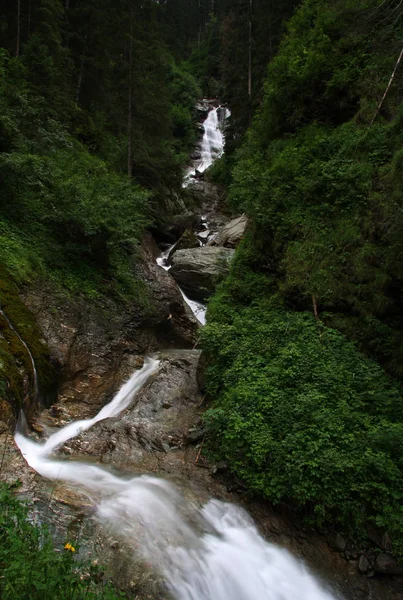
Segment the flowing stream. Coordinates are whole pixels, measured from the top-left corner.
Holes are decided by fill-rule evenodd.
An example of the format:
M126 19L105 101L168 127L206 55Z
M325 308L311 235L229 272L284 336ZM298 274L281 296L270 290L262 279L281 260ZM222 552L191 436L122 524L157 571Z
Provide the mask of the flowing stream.
M113 474L100 466L79 461L57 459L53 455L63 444L101 420L117 416L133 402L136 393L159 368L159 359L146 358L143 368L135 373L111 401L92 419L80 420L63 427L41 444L35 442L24 435L21 426L16 430L15 441L29 465L43 477L61 480L85 489L93 498L99 519L112 527L134 552L140 543L141 554L164 578L168 590L176 600L331 600L335 597L308 571L304 565L285 550L264 540L251 519L243 509L234 505L212 500L200 507L185 499L178 488L166 480L146 475L130 478ZM212 109L206 120L201 163L197 166L198 170L208 167L223 148L223 138L217 127L219 109ZM204 306L190 300L181 292L200 322L204 323ZM167 270L172 246L160 256L157 263Z
M77 421L62 428L41 444L34 442L17 429L15 442L29 465L43 477L60 480L82 487L91 494L96 505L98 518L112 527L118 535L134 548L140 540L142 556L164 577L168 589L177 600L330 600L334 599L309 572L302 563L293 558L287 551L267 542L261 537L252 521L242 509L234 505L212 500L202 507L198 507L183 498L177 488L167 481L149 476L139 476L130 479L115 475L96 465L77 461L56 459L51 456L64 442L78 435L100 420L117 415L132 402L135 394L152 374L158 372L159 360L149 358L142 369L134 374L113 399L93 419Z

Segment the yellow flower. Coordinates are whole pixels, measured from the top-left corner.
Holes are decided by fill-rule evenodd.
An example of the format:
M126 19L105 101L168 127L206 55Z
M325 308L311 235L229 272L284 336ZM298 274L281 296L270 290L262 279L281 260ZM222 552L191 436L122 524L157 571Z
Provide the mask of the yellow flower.
M68 550L72 552L75 552L75 548L70 543L66 543L64 547L64 549Z

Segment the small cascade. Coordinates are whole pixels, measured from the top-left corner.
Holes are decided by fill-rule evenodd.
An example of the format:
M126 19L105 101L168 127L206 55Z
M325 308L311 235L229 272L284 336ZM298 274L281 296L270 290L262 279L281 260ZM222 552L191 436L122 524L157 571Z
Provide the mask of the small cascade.
M206 325L206 315L207 309L206 305L188 298L181 288L178 286L182 296L185 302L189 307L198 321L202 325Z
M91 494L96 505L98 518L113 529L135 553L139 545L142 555L164 578L168 590L176 600L334 600L333 596L322 587L303 565L283 549L264 540L247 514L239 507L214 500L199 508L183 497L175 486L164 480L145 475L131 478L116 475L96 465L77 461L60 461L50 456L56 448L100 420L118 414L132 401L135 393L158 368L158 361L148 358L142 370L135 373L110 403L102 409L94 419L69 424L49 438L45 444L36 443L17 431L15 441L29 465L44 477L60 480L82 487Z
M13 325L8 317L0 307L0 314L5 320L10 328L15 334L18 338L21 343L25 348L30 359L32 367L35 395L36 399L39 395L39 387L38 376L34 359L32 354L28 346L24 340L20 335Z
M171 267L172 266L168 263L170 255L174 249L178 242L176 242L176 243L170 246L163 252L160 255L156 260L157 264L163 268L168 272Z

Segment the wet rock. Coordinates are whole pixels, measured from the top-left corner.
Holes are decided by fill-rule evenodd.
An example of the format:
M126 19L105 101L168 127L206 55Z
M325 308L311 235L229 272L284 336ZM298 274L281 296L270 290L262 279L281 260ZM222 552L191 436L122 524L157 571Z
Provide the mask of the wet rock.
M210 232L207 228L206 230L199 232L196 235L197 238L200 242L205 243L207 242L210 235Z
M399 565L394 557L388 554L379 554L376 559L374 567L376 573L382 574L393 575L403 575L403 565Z
M196 320L183 298L177 286L169 273L157 265L154 258L158 251L152 238L148 235L146 244L143 244L142 252L145 257L141 271L142 279L146 282L151 294L154 308L153 312L143 320L142 327L156 330L160 347L168 344L183 347L190 347L194 345L198 325Z
M196 176L189 184L187 188L188 192L193 198L198 205L210 205L213 207L217 205L219 201L220 197L220 191L217 186L201 178Z
M201 399L196 380L196 371L200 353L196 350L183 350L181 351L165 351L162 357L160 369L138 393L132 406L127 409L125 413L117 418L102 421L69 444L74 452L99 457L102 462L126 469L131 466L137 469L143 467L149 470L157 454L162 461L161 454L171 454L171 448L181 446L194 423L196 411Z
M180 250L174 253L172 259L172 267L170 272L172 276L176 281L191 298L202 301L206 300L213 292L218 278L223 276L229 271L229 263L233 256L234 250L214 247L202 247L188 250Z
M336 534L330 534L326 537L328 544L332 549L340 552L344 552L346 549L347 545L346 541L342 535L338 533L334 533Z
M358 562L358 568L361 573L367 573L369 570L371 566L369 561L367 557L365 555L361 555Z
M209 242L209 245L222 246L231 248L235 248L240 242L245 232L248 222L248 218L244 215L232 220L228 223L223 228L214 239Z
M206 103L198 102L195 107L195 109L199 114L199 115L205 119L210 109L210 104Z

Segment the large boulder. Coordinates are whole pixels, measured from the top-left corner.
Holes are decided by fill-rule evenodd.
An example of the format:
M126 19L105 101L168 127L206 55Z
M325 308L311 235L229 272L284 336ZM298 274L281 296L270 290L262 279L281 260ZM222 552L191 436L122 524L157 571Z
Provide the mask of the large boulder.
M217 280L228 272L229 268L229 264L234 254L234 250L225 248L213 247L201 247L192 249L179 250L173 254L172 261L172 266L170 273L178 284L189 297L196 300L203 301L213 293Z
M224 227L218 234L209 244L216 246L222 246L231 248L235 248L241 240L245 232L248 222L246 215L242 215L234 219L227 223Z

